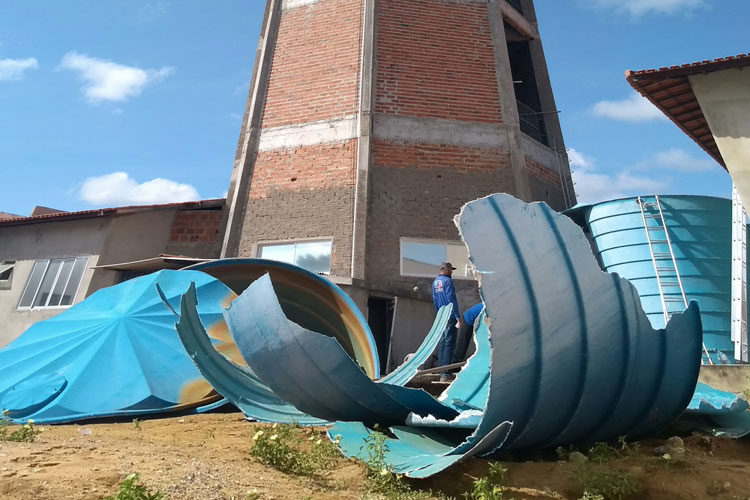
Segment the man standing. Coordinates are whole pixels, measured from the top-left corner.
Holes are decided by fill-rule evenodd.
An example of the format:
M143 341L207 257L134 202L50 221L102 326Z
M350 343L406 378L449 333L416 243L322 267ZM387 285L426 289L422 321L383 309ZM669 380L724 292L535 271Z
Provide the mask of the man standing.
M457 328L462 325L462 321L453 283L451 278L453 270L457 269L449 262L442 262L440 266L440 273L433 282L432 291L433 301L436 311L449 304L453 305L451 317L441 337L438 347L438 366L444 366L450 364L452 361ZM440 377L441 381L446 381L450 378L448 372L441 372Z

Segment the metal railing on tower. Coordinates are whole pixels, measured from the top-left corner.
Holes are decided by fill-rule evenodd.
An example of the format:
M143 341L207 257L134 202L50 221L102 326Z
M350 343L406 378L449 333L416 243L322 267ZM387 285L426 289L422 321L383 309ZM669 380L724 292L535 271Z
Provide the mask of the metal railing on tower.
M520 128L523 133L540 143L549 146L549 142L544 117L545 113L537 111L517 99L517 104Z

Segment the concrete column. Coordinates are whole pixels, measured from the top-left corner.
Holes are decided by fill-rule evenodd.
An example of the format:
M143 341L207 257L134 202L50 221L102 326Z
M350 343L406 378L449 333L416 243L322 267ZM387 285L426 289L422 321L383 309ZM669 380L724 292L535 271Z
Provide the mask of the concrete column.
M353 222L352 251L351 276L355 279L364 280L366 267L366 235L369 186L368 180L372 155L373 105L374 95L375 67L374 60L375 38L376 0L363 0L363 20L362 49L360 75L360 98L357 120L357 137L358 143Z
M222 225L225 229L221 253L222 259L237 255L248 191L257 153L263 108L265 101L272 60L282 9L282 0L267 0L262 31L258 45L247 105L230 184L227 199L227 208L224 212Z
M521 145L521 135L519 118L505 33L504 22L501 5L503 0L489 0L488 9L490 25L495 52L496 72L501 109L503 114L503 120L507 131L514 185L514 195L521 200L528 202L532 201L531 187L525 162L525 157Z

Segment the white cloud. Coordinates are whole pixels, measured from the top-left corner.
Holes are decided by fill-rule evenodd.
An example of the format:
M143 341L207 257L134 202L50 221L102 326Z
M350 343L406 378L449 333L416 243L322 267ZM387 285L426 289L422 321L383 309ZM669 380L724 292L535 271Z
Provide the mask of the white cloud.
M110 174L89 178L84 181L79 193L81 198L92 205L101 206L118 206L158 204L199 200L200 196L197 190L191 185L183 184L167 179L157 178L140 184L124 172L117 172Z
M150 69L144 69L118 64L110 61L94 58L74 52L69 52L62 59L58 68L77 72L84 83L83 92L89 102L98 103L104 101L125 101L130 98L139 95L145 86L161 81L175 71L170 67L164 67L158 70Z
M593 167L594 162L593 158L587 156L573 148L569 148L567 151L570 165L573 168L589 168Z
M32 57L33 58L17 59L6 58L4 59L0 59L0 81L14 80L18 80L22 79L26 70L34 69L38 69L38 61Z
M657 179L646 176L634 175L626 171L619 172L615 174L604 173L599 171L595 159L584 154L570 147L568 153L578 203L592 203L644 194L661 193L668 187L669 183L667 179Z
M635 17L639 17L646 14L668 14L687 13L699 8L704 7L709 3L705 0L600 0L585 0L585 3L598 8L609 8L614 9L618 12L626 13Z
M625 172L612 175L583 170L577 170L572 173L578 203L591 203L645 194L657 194L664 191L668 187L669 183L663 180L655 179L643 176L635 176Z
M592 109L593 114L601 117L630 122L642 122L654 120L667 120L666 116L648 100L634 91L628 98L620 101L608 101L606 100L596 103Z
M716 162L708 157L704 158L698 158L690 156L686 151L677 148L673 148L666 151L656 153L652 158L638 165L644 168L656 167L686 172L700 172L713 170L719 168Z
M149 0L142 5L138 11L138 17L140 21L146 23L151 22L167 14L168 10L173 6L173 2L161 0Z

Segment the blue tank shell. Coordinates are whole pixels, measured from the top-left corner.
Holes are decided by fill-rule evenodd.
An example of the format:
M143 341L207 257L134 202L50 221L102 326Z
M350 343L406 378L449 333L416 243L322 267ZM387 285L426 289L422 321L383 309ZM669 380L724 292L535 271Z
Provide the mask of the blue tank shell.
M730 335L731 289L731 200L714 197L682 195L658 196L687 301L695 300L699 303L704 331L704 344L714 363L734 363L734 347ZM565 212L589 233L592 247L603 269L608 272L615 272L626 278L636 287L645 310L654 328L664 328L665 321L656 273L648 243L644 220L637 198L625 198L587 205L579 205ZM664 286L669 313L684 310L679 286ZM645 211L646 215L658 213L655 196L642 196L642 200L648 204ZM669 248L661 242L654 245L655 252L666 252ZM659 218L647 218L646 225L660 226ZM652 238L661 241L657 230L651 230Z

